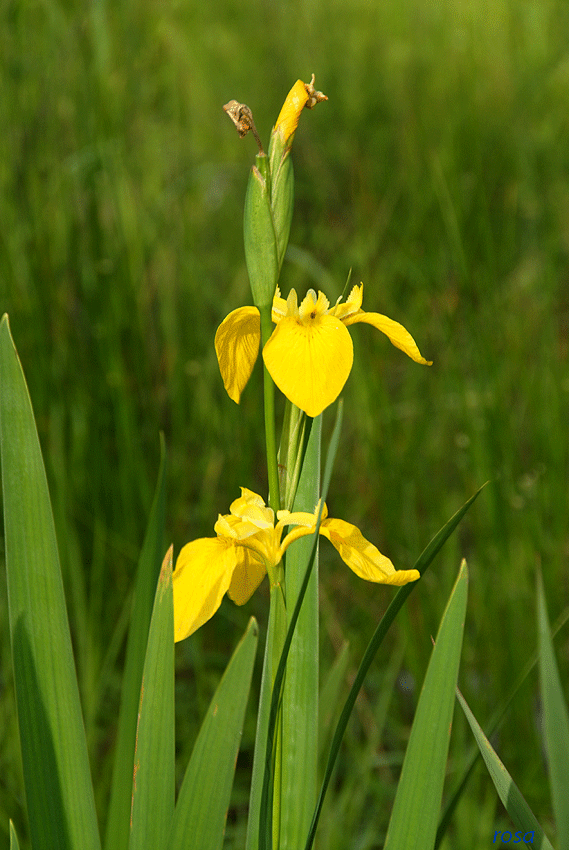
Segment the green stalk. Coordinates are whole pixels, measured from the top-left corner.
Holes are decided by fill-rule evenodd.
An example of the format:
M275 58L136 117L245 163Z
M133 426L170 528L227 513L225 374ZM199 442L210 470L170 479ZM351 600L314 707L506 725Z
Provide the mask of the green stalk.
M277 670L286 634L287 624L283 593L280 585L271 587L269 619L265 650L257 724L250 797L246 845L246 850L258 850L261 801L265 767L265 757L267 749L267 738L272 695ZM273 822L273 845L278 847L278 838L280 803L280 750L281 746L280 723L276 730L275 760L275 791L272 802Z
M316 551L314 563L292 640L286 670L282 709L283 750L282 759L282 789L283 807L280 820L280 850L296 850L303 846L309 829L317 794L318 691L318 549ZM312 424L293 508L294 511L314 512L320 493L321 417L317 417ZM287 616L290 620L301 590L313 544L311 536L297 541L287 552L285 571Z
M275 406L274 402L275 394L274 382L264 365L264 405L268 479L269 487L269 505L276 513L280 508L279 482L277 452L275 420ZM263 348L273 331L271 314L272 304L260 308L261 328L261 348Z

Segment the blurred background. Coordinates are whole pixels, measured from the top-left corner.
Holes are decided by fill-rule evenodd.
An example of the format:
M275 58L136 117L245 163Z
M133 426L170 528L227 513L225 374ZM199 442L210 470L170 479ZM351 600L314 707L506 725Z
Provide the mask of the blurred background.
M460 685L482 725L509 691L536 646L535 571L542 568L552 621L566 612L568 602L569 48L569 6L562 0L363 0L167 2L160 0L1 0L0 14L0 311L6 311L29 384L52 493L100 818L105 819L130 590L158 470L160 430L168 450L168 535L177 550L192 538L211 535L218 512L225 513L242 485L266 493L260 372L257 368L238 408L224 393L213 348L214 330L230 310L251 302L242 246L242 208L255 140L238 138L221 105L233 98L248 103L265 142L291 84L312 74L330 100L302 116L293 146L297 202L281 289L319 287L334 301L348 278L364 282L364 309L385 313L407 326L433 367L418 367L365 324L354 327L355 366L346 387L344 430L328 502L330 514L352 521L401 568L409 568L437 530L485 480L490 482L417 589L379 654L353 717L323 817L321 848L381 848L402 757L431 646L462 556L469 561L471 576ZM243 610L225 601L216 617L177 649L179 764L182 772L207 702L251 613L266 623L268 595L266 585ZM372 631L395 591L362 583L322 543L322 681L340 649L349 640L346 691ZM535 671L517 696L495 743L500 754L546 830L552 827L540 732L540 709ZM0 835L7 836L8 816L25 832L3 573L0 588L0 728ZM487 848L495 830L509 827L484 768L478 769L457 811L445 847ZM254 696L249 711L226 834L226 848L244 847L248 775L254 736ZM460 771L472 740L457 707L451 742L448 788ZM555 643L565 682L569 668L569 641L566 628ZM325 414L324 431L329 433L333 410Z

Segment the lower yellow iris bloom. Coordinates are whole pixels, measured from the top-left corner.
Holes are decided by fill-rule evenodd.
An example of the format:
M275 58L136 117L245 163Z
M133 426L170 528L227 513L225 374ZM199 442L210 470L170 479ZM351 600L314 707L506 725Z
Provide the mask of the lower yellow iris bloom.
M273 301L272 318L276 326L263 351L264 362L276 385L290 401L311 417L317 416L338 397L350 373L353 361L353 345L347 326L357 323L370 324L388 336L391 342L418 363L432 365L421 354L411 334L399 323L383 315L362 310L363 284L353 287L345 303L338 301L332 308L324 294L310 289L299 307L296 292L293 288L286 300L281 297L278 288ZM215 344L221 375L230 398L239 404L240 396L251 375L260 345L260 314L256 307L247 306L232 311L221 324L216 334Z
M189 636L214 615L226 592L238 606L247 602L259 585L267 572L279 565L288 546L299 538L314 533L318 513L278 511L276 524L273 510L266 506L260 495L241 487L242 495L232 503L228 515L220 515L214 527L217 537L194 540L183 547L178 557L173 577L175 640L179 641ZM391 561L363 536L357 527L341 520L328 518L325 507L319 533L331 541L346 564L359 576L368 581L399 586L418 579L420 575L417 570L395 570ZM293 528L281 539L286 526Z

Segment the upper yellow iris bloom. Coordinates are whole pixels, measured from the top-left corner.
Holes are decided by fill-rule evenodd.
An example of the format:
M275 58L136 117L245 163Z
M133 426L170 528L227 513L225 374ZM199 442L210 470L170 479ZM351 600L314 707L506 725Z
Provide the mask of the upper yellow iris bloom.
M219 517L214 528L218 537L194 540L181 549L173 576L175 641L179 641L191 635L217 611L226 592L236 604L241 605L248 601L266 574L280 563L287 548L296 539L314 533L318 513L278 511L276 524L273 510L268 507L260 496L245 488L241 488L242 495L230 505L230 514ZM341 520L328 518L325 507L319 533L330 540L348 566L361 578L378 583L400 586L420 578L420 573L416 569L396 571L391 561L380 553L374 545L365 539L357 527ZM286 526L293 527L282 540L282 534Z
M349 296L343 304L340 299L332 308L324 294L310 289L299 307L296 291L292 288L286 301L277 288L272 307L272 319L276 326L263 351L264 362L274 382L289 400L311 417L317 416L338 397L350 373L353 361L353 345L347 326L362 322L372 325L387 335L391 342L418 363L432 365L421 354L413 338L401 324L383 315L362 310L363 284L353 286ZM260 342L260 314L256 307L246 306L232 311L223 321L216 333L215 344L221 375L230 398L239 403L241 393L248 381L258 354Z

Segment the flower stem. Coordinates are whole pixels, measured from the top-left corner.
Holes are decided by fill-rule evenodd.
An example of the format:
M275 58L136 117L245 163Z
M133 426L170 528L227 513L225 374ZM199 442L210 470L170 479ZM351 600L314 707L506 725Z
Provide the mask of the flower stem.
M264 406L267 465L269 489L269 505L276 513L280 508L279 481L277 455L274 400L275 396L274 383L266 367L264 365ZM261 328L261 349L272 334L271 304L260 308Z

